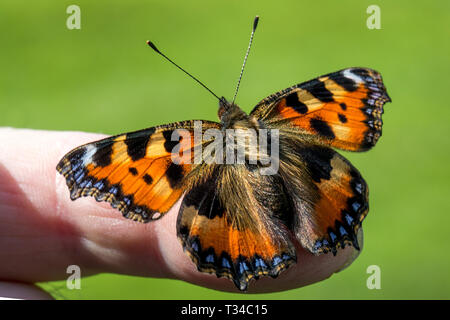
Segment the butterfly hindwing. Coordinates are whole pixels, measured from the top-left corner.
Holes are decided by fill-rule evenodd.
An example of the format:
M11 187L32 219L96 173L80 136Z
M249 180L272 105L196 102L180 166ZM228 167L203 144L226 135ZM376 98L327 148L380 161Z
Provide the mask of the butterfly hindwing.
M172 134L175 130L181 129L191 133L195 125L193 121L185 121L124 134L108 138L81 146L66 154L56 168L65 178L73 200L83 196L93 196L98 201L106 201L119 210L127 218L141 222L148 222L161 216L171 208L183 193L183 178L191 171L193 166L192 161L173 161L174 157L172 153L174 146L179 145L179 155L183 156L185 151L189 151L189 155L193 156L194 141L192 133L187 140L180 134L177 141L173 141ZM217 128L218 124L211 122L203 122L203 128Z
M351 163L338 153L330 148L318 145L301 144L290 141L290 154L283 153L280 163L280 171L289 194L295 211L294 222L292 230L302 245L314 254L326 253L332 251L335 255L337 249L346 245L352 245L359 250L357 232L368 211L368 186L358 171Z
M375 145L382 133L382 116L384 103L391 101L386 91L380 74L374 70L363 68L349 68L328 74L286 89L263 100L255 107L251 114L272 126L290 128L309 135L315 143L352 151L366 151Z
M250 279L268 275L274 277L294 263L296 259L295 249L289 239L286 230L280 221L273 215L274 211L281 212L284 208L274 199L270 199L271 192L263 184L251 189L241 190L248 191L247 197L238 198L240 191L238 185L235 190L230 186L226 186L229 173L217 170L203 182L198 184L188 192L183 200L179 213L177 225L177 232L184 248L201 272L213 273L220 277L226 277L232 280L241 291L246 291ZM241 201L246 212L241 212L239 206L232 203ZM258 192L264 193L266 202L262 203L262 199L258 199ZM256 212L260 208L265 212ZM242 179L247 179L244 172ZM217 185L223 186L220 190ZM234 167L228 170L234 171ZM243 218L248 215L249 219Z

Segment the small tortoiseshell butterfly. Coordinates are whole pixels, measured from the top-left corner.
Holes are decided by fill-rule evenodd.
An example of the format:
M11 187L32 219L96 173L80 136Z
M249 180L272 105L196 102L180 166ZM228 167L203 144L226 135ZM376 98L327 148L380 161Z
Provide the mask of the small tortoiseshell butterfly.
M368 187L358 170L351 163L331 148L353 151L366 151L373 147L381 136L383 105L390 100L379 73L368 68L346 68L285 89L260 101L248 115L232 102L219 98L219 122L202 121L201 133L206 133L210 128L222 133L229 129L277 130L279 134L278 169L275 174L263 174L258 169L262 164L251 164L247 153L244 163L225 164L205 161L177 163L173 160L175 146L192 159L197 147L207 148L212 139L195 140L195 121L186 121L163 125L111 137L78 147L64 156L57 166L57 170L65 177L72 201L82 196L93 196L98 201L107 201L127 218L144 223L160 218L184 195L177 219L177 234L184 248L200 271L231 279L240 290L246 291L250 279L268 275L274 277L297 261L294 240L315 255L330 252L336 254L339 248L351 245L359 249L356 233L368 212ZM173 141L174 132L181 129L192 133L190 138ZM148 44L165 57L153 44ZM252 37L257 23L255 19Z

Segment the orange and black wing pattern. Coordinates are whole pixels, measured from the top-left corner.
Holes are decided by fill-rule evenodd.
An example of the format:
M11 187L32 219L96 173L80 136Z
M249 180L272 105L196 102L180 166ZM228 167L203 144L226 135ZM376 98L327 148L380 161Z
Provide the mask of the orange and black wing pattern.
M306 134L316 143L351 151L366 151L375 145L382 133L382 124L383 104L391 101L387 93L380 74L375 70L364 68L347 68L294 86L272 95L258 103L250 115L262 120L269 126L296 130Z
M284 157L281 162L280 169L287 190L290 195L295 213L293 232L302 245L314 254L331 252L336 255L338 248L343 248L347 245L351 245L359 250L360 246L357 237L357 232L368 212L369 207L368 198L368 186L358 171L351 163L338 153L330 148L317 145L296 145L289 157ZM297 181L300 174L300 185Z
M185 154L193 160L195 144L193 134L186 135L180 134L173 136L174 131L181 129L192 134L194 127L194 121L186 121L151 128L115 136L81 146L71 151L62 158L57 166L57 171L65 177L72 201L82 196L93 196L96 200L109 202L113 208L117 208L126 218L145 223L160 217L172 207L183 193L183 179L192 170L194 161L186 161ZM203 129L212 128L218 128L218 123L203 121ZM175 146L177 151L176 155L172 155Z
M238 225L233 222L234 218L238 218L240 214L239 209L221 201L221 190L217 189L217 174L213 174L207 179L190 190L184 198L179 212L177 224L177 234L182 243L183 247L201 272L212 273L219 277L225 277L231 279L239 290L246 291L250 280L266 276L276 277L296 261L296 255L294 247L289 239L287 231L265 215L259 217L255 215L253 221ZM248 207L248 211L252 210L257 204L252 207Z

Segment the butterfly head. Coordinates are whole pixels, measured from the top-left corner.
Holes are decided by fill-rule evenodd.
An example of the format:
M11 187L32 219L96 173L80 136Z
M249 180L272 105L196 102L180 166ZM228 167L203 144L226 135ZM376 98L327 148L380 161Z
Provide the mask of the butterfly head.
M247 119L248 117L246 113L240 109L240 107L234 103L232 103L228 101L223 97L219 99L219 103L218 116L221 121L222 125L226 128L232 127L234 123L240 120Z

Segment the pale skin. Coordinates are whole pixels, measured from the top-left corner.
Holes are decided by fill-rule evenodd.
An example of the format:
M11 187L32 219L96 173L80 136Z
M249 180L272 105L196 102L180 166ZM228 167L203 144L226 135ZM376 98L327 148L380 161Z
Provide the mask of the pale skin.
M66 267L74 264L80 266L83 277L104 272L162 278L179 279L202 286L222 291L239 292L230 280L198 272L195 266L184 252L176 235L176 222L180 201L160 220L144 224L127 220L107 203L100 203L89 197L71 201L64 179L55 169L58 162L68 151L82 144L101 139L106 135L77 132L63 132L0 128L0 297L27 299L47 299L52 297L32 284L38 282L67 279ZM250 283L248 293L274 292L301 287L326 279L352 262L359 253L351 247L340 250L336 256L329 254L314 256L297 244L297 263L275 279L268 277Z

